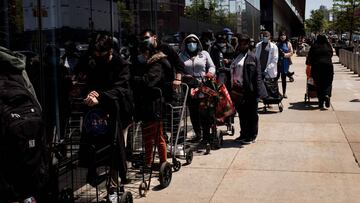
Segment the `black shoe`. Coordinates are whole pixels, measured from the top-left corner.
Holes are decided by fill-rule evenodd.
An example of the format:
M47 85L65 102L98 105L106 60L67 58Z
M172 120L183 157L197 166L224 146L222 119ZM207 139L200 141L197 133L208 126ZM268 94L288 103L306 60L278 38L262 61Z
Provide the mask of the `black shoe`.
M238 137L233 140L235 141L239 141L240 142L244 140L245 139L241 138L241 136Z
M105 179L105 175L99 175L95 174L97 175L88 175L87 177L87 181L92 187L96 187L97 186L103 182L104 182L106 178Z
M330 106L330 97L326 95L325 98L325 105L328 109Z
M289 76L289 80L290 82L294 82L294 78L291 76Z
M194 143L195 142L199 142L201 140L201 136L199 135L197 135L191 139L191 140L189 141Z
M287 76L290 77L294 75L294 72L288 72Z
M240 142L242 146L243 145L248 145L252 143L253 142L248 140L244 140Z
M283 98L285 99L288 98L286 94L283 94Z

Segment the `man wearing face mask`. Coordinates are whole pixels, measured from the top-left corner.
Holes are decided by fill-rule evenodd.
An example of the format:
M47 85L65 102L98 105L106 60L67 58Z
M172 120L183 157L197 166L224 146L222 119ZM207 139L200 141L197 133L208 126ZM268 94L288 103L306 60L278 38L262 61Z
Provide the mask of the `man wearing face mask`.
M259 60L255 56L253 52L249 50L250 42L250 38L246 35L240 35L239 38L239 54L230 66L231 70L231 86L232 84L231 95L236 109L239 115L240 125L241 129L239 137L234 140L240 141L242 145L250 144L250 143L255 141L258 133L258 106L257 97L262 99L267 97L267 93L265 87L263 83L261 70Z
M262 32L263 37L262 41L257 44L256 47L255 53L257 58L260 62L261 68L262 74L263 72L263 77L274 78L278 77L277 76L277 71L278 53L278 49L276 45L270 41L271 37L271 33L267 31L263 31L265 32Z
M179 86L181 83L181 75L184 74L184 64L183 64L175 50L169 45L161 42L157 40L157 36L153 30L148 29L143 31L142 31L140 36L141 36L142 43L143 42L153 48L157 51L160 51L166 55L168 60L173 68L176 70L176 76L173 82L174 87L175 86Z
M111 35L106 33L97 35L89 55L91 56L87 68L87 76L86 81L88 93L84 100L85 105L89 107L89 112L94 109L100 109L107 114L108 122L108 130L99 134L96 132L89 133L86 122L84 126L88 130L83 130L83 134L81 138L82 145L79 153L80 159L83 165L88 167L88 175L87 180L90 184L95 185L99 183L98 177L96 173L96 162L89 157L95 156L92 147L85 146L94 146L96 150L102 149L107 146L111 145L111 159L107 162L110 167L108 186L108 197L111 202L117 202L119 184L117 180L120 175L122 185L128 182L126 176L127 170L125 152L125 143L124 136L127 131L127 127L132 121L132 96L129 84L130 75L129 64L118 55L113 52L113 41ZM120 105L119 112L115 112L116 106L115 101ZM115 138L116 129L121 129L117 133ZM122 115L120 119L118 115Z

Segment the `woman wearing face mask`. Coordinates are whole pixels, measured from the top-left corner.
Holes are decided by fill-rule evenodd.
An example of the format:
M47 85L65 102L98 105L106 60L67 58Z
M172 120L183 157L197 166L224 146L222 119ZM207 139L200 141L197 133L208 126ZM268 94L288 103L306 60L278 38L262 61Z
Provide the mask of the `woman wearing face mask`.
M167 57L164 53L153 48L145 41L141 43L139 49L140 53L137 57L137 61L134 65L131 71L132 79L132 86L134 94L135 112L135 120L139 120L143 122L142 131L145 142L145 161L147 167L151 167L153 159L152 155L153 153L153 142L157 145L160 160L160 164L165 163L167 159L166 142L163 132L163 124L161 110L158 106L162 101L171 102L172 85L171 84L175 76L175 70L171 65ZM162 96L160 95L158 89L161 89Z
M283 98L287 98L286 91L286 78L289 74L289 69L290 65L291 57L293 54L293 49L291 44L288 39L288 38L284 32L281 32L279 36L279 38L277 44L279 52L278 69L278 77L282 76L281 77L283 94ZM293 81L292 76L289 77L292 77L289 79Z
M216 71L215 66L208 52L203 49L199 39L196 35L190 33L184 40L181 46L181 51L179 55L180 59L184 62L185 66L186 78L194 78L188 84L190 88L194 88L198 87L202 80L205 76L210 77L214 76ZM207 122L211 119L201 118L199 111L199 106L200 102L199 99L189 97L189 108L191 121L195 132L195 140L201 140L201 133L205 142L210 136L210 124Z
M259 60L255 56L255 54L251 51L249 51L250 42L250 38L246 35L240 35L239 38L239 54L230 66L231 70L231 83L232 87L231 92L232 99L234 103L239 116L241 130L240 132L240 136L235 139L236 141L240 141L242 145L250 144L250 143L255 141L258 133L258 104L257 97L262 99L267 97L267 93L264 85L262 79L262 75Z

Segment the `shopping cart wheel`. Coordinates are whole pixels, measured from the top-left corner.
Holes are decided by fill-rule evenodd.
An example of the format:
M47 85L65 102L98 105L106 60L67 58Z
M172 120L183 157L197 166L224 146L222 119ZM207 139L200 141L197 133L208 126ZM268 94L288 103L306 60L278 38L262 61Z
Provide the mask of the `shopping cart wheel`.
M179 161L175 158L173 160L173 168L175 172L180 170L181 166L181 162Z
M170 163L166 162L165 162L163 163L162 163L160 168L159 175L160 184L162 188L164 188L168 187L171 182L172 176L172 169Z
M128 191L127 191L123 193L120 200L120 203L133 203L133 200L132 193Z
M144 180L139 186L139 194L141 197L145 197L147 193L147 184Z
M189 166L192 162L193 158L193 152L190 148L186 154L186 162Z

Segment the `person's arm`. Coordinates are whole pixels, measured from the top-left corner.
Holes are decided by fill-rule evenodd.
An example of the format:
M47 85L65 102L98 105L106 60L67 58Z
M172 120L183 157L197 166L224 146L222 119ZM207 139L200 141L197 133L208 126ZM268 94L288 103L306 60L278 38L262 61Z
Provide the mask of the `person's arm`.
M288 53L285 53L284 57L287 58L291 58L291 57L293 54L293 48L291 43L289 41L288 44Z
M209 73L213 75L214 77L216 70L216 68L208 52L206 51L201 52L205 55L206 61L206 67L207 73Z
M277 65L279 53L278 48L276 45L273 45L269 52L270 62L267 66L265 70L266 74L267 72L271 78L275 78L277 75Z
M106 99L117 99L130 91L129 87L130 75L130 67L129 69L130 64L124 60L120 58L117 60L120 60L120 64L116 64L117 66L114 71L114 77L113 82L114 80L113 86L112 88L106 91L99 93L99 101Z
M312 57L313 53L313 45L312 48L311 46L307 56L306 61L307 62L304 64L309 65L311 66L312 62L312 59L313 55Z
M174 86L182 84L181 83L181 79L183 74L185 74L185 66L183 62L180 58L179 56L174 49L170 46L164 46L164 50L163 52L167 55L170 62L173 67L174 67L175 71L175 79L173 82Z

